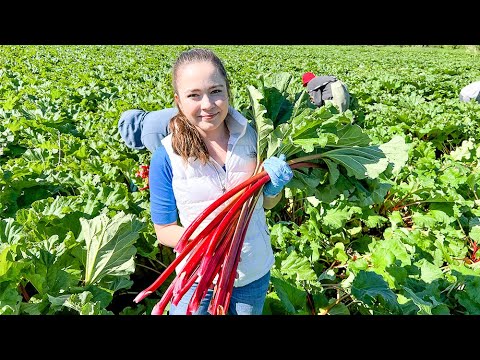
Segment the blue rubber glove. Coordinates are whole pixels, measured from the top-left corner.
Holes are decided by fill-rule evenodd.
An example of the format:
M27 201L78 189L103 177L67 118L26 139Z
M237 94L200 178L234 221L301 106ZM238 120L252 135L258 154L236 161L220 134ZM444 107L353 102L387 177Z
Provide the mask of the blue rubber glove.
M263 167L270 177L270 181L267 182L264 186L263 193L268 196L273 197L279 194L287 183L292 179L293 173L289 165L285 161L286 158L284 154L282 154L278 157L272 156L264 161Z

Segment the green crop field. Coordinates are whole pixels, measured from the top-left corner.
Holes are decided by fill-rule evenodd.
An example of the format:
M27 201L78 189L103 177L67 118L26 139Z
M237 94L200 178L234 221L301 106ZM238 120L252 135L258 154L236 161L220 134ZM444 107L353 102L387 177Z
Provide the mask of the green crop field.
M295 181L288 185L283 201L266 213L276 260L263 313L269 315L480 315L480 254L476 253L480 239L480 103L459 101L460 88L480 78L480 54L478 46L433 46L287 45L205 45L214 50L225 63L232 88L231 104L254 123L259 121L258 107L266 110L262 121L275 123L274 101L282 101L282 109L295 110L283 119L295 123L309 116L319 121L316 130L326 142L319 145L326 151L346 133L353 134L359 145L385 152L385 161L372 165L360 156L360 172L332 156L320 168L307 172L295 171ZM121 112L130 109L156 110L174 106L170 67L179 52L194 46L144 45L0 45L0 315L148 315L162 297L173 275L152 294L137 304L132 300L161 274L175 258L171 249L158 244L149 215L149 192L138 172L141 166L149 164L151 152L126 148L116 128ZM335 75L346 84L352 98L350 109L341 115L331 107L312 109L300 80L305 71ZM312 142L292 136L287 139L307 154L313 150Z

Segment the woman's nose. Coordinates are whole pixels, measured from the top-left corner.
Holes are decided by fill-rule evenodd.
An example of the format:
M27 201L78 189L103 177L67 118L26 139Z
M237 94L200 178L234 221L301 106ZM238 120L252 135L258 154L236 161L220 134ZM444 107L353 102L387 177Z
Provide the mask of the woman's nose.
M201 102L202 108L209 108L215 105L213 100L212 102L212 100L209 95L204 95Z

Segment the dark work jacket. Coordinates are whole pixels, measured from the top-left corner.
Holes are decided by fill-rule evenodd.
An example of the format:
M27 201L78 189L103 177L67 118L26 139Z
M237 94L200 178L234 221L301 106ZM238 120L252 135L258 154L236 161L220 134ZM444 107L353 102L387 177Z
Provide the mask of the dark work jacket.
M317 76L308 82L307 86L307 90L309 94L313 97L313 103L319 107L323 105L325 100L330 100L333 98L331 88L331 83L332 83L338 80L335 76Z

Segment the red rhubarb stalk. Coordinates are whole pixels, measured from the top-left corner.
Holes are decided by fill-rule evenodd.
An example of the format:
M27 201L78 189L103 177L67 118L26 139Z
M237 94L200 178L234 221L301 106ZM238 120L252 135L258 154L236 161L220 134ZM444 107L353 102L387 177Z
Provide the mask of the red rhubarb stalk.
M212 231L214 227L216 227L221 220L233 205L236 199L239 195L238 193L233 196L226 206L222 209L222 211L215 216L205 228L198 236L199 236L203 233L206 234ZM177 253L180 253L188 242L191 240L183 235L177 244L174 249Z
M220 270L222 263L221 259L222 259L228 246L228 242L224 241L219 247L218 251L214 254L212 258L212 262L213 266L208 267L202 277L200 278L196 288L188 305L186 314L189 315L197 311L201 301L205 296L210 286L211 285L206 286L203 284L211 284L214 282L215 278Z
M187 273L188 280L178 293L172 297L172 304L177 305L180 299L191 286L196 281L200 281L202 277L199 270L200 266L198 264L205 260L204 254L208 243L207 241L204 243L202 243L202 247L200 248L193 254L191 259L187 260L183 272ZM206 238L210 241L213 233L211 233L209 237ZM217 255L217 252L214 254Z
M187 228L179 241L185 241L182 239L189 239L192 234L203 221L206 217L229 199L231 198L244 188L253 183L263 176L266 172L264 174L258 173L260 174L255 175L241 183L229 190L217 199L211 204L202 212L198 216Z
M243 242L245 238L249 223L260 194L261 186L247 204L246 202L242 208L236 228L231 241L231 245L228 253L227 253L218 279L216 292L210 304L209 311L212 314L223 314L229 305L231 295L231 291L235 280Z
M172 296L174 287L175 287L175 278L168 287L162 298L152 309L151 315L162 315Z
M269 176L265 173L262 178L261 178L253 185L242 194L234 204L232 207L221 221L215 231L214 237L216 236L215 234L220 233L225 230L225 226L231 225L231 221L233 217L241 208L246 201L265 183L269 180ZM210 255L213 251L214 246L210 246L207 250L207 255Z

